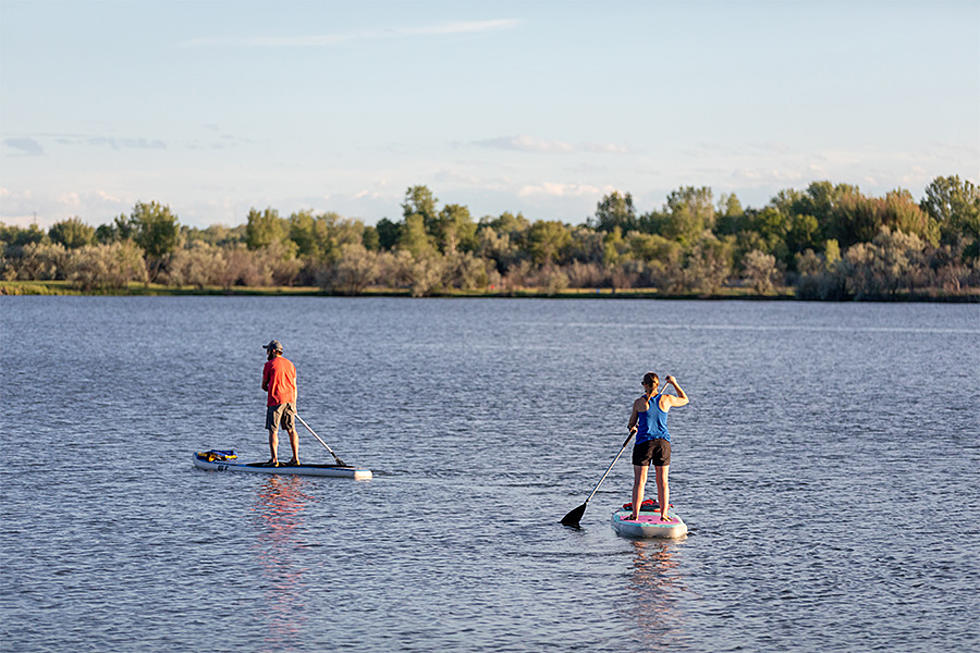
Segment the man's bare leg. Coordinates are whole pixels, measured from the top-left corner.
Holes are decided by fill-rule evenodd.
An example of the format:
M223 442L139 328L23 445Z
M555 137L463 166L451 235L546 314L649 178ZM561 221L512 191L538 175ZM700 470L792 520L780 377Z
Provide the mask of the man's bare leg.
M289 439L292 452L292 460L288 463L291 465L299 465L298 448L298 434L295 428L288 431Z
M270 461L269 459L268 464L278 466L278 458L277 454L278 444L278 438L277 429L269 429Z

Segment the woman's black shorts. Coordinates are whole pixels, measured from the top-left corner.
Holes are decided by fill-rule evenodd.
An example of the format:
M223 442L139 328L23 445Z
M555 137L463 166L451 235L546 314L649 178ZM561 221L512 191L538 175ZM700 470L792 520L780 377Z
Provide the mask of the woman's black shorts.
M640 466L648 466L652 463L655 466L666 466L670 464L671 452L670 442L662 438L656 438L635 444L632 456L632 464Z

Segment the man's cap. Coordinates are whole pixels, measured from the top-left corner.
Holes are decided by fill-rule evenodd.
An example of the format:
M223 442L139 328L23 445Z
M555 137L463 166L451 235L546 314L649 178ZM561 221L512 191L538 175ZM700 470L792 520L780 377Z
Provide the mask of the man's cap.
M283 347L280 341L273 339L268 344L263 346L264 349L279 352L283 352Z

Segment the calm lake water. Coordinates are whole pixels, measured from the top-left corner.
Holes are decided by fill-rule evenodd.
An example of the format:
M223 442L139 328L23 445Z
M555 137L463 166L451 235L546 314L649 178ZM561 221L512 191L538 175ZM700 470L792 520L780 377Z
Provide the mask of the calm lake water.
M0 310L4 460L2 468L0 626L3 651L627 650L977 650L980 644L980 307L973 305L575 300L442 300L307 298L225 298L1 297ZM621 446L631 403L647 370L674 374L691 397L691 405L673 410L672 500L691 531L681 542L631 541L613 534L609 512L629 499L632 473L626 458L617 464L574 531L557 524L564 513L581 504ZM211 473L192 467L193 451L234 447L246 461L267 458L261 346L276 337L299 370L299 412L344 460L376 470L373 481ZM301 430L301 455L307 462L329 462L329 454Z

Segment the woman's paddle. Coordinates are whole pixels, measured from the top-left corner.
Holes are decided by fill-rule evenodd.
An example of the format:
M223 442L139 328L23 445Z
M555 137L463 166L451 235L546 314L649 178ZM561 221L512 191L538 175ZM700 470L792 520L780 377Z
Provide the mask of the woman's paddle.
M313 430L297 413L295 416L314 437L323 445L334 458L339 466L348 467L334 452Z
M632 438L634 433L631 431L618 453L584 503L566 514L561 521L563 525L575 528L580 528L579 523L587 507L589 501L594 495L606 477L620 457Z
M621 448L584 503L574 509L564 516L560 523L563 525L575 528L580 528L579 523L586 509L589 502L599 488L606 477L620 457L635 433L631 431ZM656 394L661 394L667 387L666 382L662 390Z

